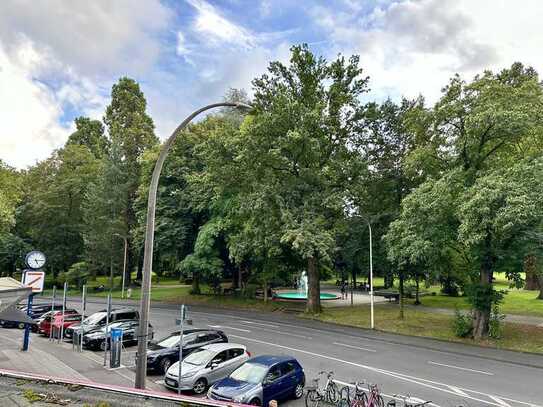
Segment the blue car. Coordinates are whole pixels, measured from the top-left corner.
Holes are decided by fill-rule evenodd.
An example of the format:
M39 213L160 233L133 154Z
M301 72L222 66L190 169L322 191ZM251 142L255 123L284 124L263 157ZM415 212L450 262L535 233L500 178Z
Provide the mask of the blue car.
M207 394L209 399L262 406L267 406L271 400L282 400L302 397L305 383L305 377L303 369L295 358L288 356L280 356L262 355L249 360L239 367L227 377L215 383L209 390Z

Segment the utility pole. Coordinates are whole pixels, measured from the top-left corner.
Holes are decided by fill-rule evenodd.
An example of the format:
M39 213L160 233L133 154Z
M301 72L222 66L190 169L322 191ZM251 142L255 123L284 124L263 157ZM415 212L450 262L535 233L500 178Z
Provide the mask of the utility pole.
M251 106L243 103L223 102L208 105L197 110L190 115L176 128L172 134L163 145L154 168L149 189L144 250L143 275L141 288L140 311L140 319L138 339L138 346L136 364L136 370L135 387L139 389L145 389L146 374L147 368L147 351L148 331L150 304L151 277L152 269L156 204L158 184L163 165L168 153L176 138L194 118L203 112L216 107L233 107L238 108L251 109Z

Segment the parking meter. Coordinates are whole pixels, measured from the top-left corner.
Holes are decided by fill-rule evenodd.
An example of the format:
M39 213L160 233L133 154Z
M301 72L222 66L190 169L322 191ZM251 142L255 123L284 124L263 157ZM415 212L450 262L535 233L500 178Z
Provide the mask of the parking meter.
M116 368L120 367L121 363L122 340L123 334L123 330L119 328L111 328L110 333L110 368Z

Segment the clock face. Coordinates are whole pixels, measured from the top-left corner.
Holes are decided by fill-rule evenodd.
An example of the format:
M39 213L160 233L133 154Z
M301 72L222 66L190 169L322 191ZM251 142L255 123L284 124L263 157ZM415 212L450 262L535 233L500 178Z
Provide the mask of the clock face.
M45 255L42 252L38 251L33 251L29 253L28 253L26 257L26 263L29 268L35 269L39 269L43 267L45 265L46 259Z

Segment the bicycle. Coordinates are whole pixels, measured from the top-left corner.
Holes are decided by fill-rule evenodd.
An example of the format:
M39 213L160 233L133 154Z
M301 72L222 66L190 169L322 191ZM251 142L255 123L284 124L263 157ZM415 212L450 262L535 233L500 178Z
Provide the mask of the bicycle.
M362 397L364 403L364 407L384 407L384 401L381 395L377 386L378 385L370 385L372 384L368 385L368 394L364 393Z
M308 389L306 394L305 403L306 407L318 407L320 401L324 401L329 403L336 404L339 400L339 390L337 384L333 380L333 372L328 372L320 371L318 377L313 380L315 386ZM327 380L323 389L319 388L319 377L325 374L327 375Z
M404 402L403 403L402 407L423 407L428 405L432 403L432 401L417 402L413 404L412 404L410 395L403 396L401 395L394 395L392 396L396 399L400 399ZM387 403L387 407L396 407L396 400L393 399Z
M363 383L355 382L357 383L353 383L355 387L355 394L353 399L351 403L351 407L366 407L365 400L365 396L366 396L365 392L361 386Z

